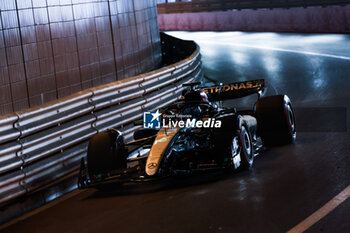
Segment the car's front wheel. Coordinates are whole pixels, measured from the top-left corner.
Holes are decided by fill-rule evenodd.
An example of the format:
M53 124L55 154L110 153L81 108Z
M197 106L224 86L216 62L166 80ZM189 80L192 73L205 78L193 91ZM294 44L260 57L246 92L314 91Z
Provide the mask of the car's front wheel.
M230 149L231 147L231 157L232 167L236 169L238 168L243 169L248 169L252 167L254 159L254 149L251 135L246 125L241 125L237 133L232 139Z
M107 130L109 131L99 133L93 136L90 140L88 145L87 158L87 168L90 179L98 179L102 176L116 169L122 169L126 167L126 150L124 144L124 140L122 135L119 131L113 130Z

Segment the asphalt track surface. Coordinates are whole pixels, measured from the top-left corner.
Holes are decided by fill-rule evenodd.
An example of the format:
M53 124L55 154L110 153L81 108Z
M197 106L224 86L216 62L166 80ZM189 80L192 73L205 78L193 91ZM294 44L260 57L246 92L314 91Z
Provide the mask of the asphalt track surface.
M46 207L4 229L3 232L34 232L38 233L75 232L119 232L123 233L192 232L287 232L319 209L343 190L350 184L350 137L348 129L350 100L350 36L344 35L253 33L229 32L222 33L206 32L171 32L172 35L187 39L194 39L201 47L204 70L209 82L227 82L264 78L267 83L267 94L288 94L297 110L297 140L295 144L269 149L257 157L251 170L227 175L219 173L197 175L193 177L185 177L152 184L136 186L128 186L109 193L102 193L95 190L74 191L70 196L54 202L50 207ZM308 228L305 232L350 232L350 199L346 199L341 204L319 221Z

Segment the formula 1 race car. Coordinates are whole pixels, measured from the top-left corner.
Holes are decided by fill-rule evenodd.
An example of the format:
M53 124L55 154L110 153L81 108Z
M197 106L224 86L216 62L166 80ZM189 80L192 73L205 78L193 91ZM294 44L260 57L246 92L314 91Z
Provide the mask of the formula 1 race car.
M228 171L238 169L249 169L252 165L255 157L264 146L269 146L293 143L296 137L295 121L291 102L286 95L279 95L264 97L260 97L264 87L264 79L198 88L195 88L201 83L193 83L185 84L189 90L184 91L182 97L171 105L152 113L147 124L144 114L143 128L134 133L134 141L125 143L122 133L115 129L111 129L94 135L89 142L86 161L82 159L78 184L79 188L94 187L100 187L104 184L112 182L122 183L133 181L144 181L172 175L217 169L222 169ZM252 110L238 111L234 108L224 108L218 104L224 100L243 97L252 94L257 94L258 98Z

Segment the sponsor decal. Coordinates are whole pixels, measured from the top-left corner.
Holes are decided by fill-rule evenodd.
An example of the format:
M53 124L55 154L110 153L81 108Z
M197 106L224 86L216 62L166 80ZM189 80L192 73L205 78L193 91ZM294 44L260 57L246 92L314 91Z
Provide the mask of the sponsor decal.
M149 163L147 167L150 169L155 169L156 168L158 164L156 163Z
M161 143L161 142L165 142L170 138L168 137L163 137L163 138L156 140L154 144Z
M161 121L160 119L161 113L160 115L159 110L155 111L157 112L144 112L143 117L143 128L148 129L160 129L161 125Z
M237 83L225 84L221 86L217 86L205 87L202 89L208 94L218 93L220 90L220 93L232 91L237 91L242 89L246 89L259 88L263 85L263 82L260 80L252 80L254 81L239 82Z

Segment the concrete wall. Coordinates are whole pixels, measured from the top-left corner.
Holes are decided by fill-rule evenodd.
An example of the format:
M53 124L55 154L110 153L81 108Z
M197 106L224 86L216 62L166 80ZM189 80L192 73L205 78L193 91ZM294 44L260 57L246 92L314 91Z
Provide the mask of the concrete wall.
M329 6L327 7L291 8L289 9L267 9L232 11L200 12L192 13L182 13L158 14L159 26L161 30L189 30L198 31L202 30L213 31L246 31L269 32L285 32L308 33L350 33L350 6Z
M51 101L91 87L118 80L154 69L161 61L161 52L155 0L0 0L0 115L24 109Z

